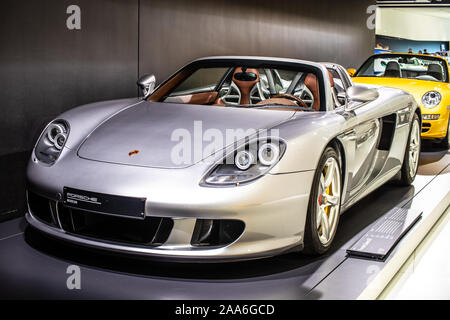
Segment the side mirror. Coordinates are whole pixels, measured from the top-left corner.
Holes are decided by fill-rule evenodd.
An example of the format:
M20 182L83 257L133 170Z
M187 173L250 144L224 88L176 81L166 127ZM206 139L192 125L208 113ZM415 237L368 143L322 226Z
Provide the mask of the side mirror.
M337 98L339 102L341 105L345 105L347 100L347 97L346 92L342 91L337 94Z
M147 74L142 76L138 79L137 84L142 91L145 97L151 93L152 93L155 87L156 83L156 76Z
M347 69L348 74L352 77L356 74L356 69L352 68L348 68L350 69Z
M375 100L379 97L379 93L376 89L372 89L362 86L353 86L347 89L347 98L349 101L360 102L370 102Z

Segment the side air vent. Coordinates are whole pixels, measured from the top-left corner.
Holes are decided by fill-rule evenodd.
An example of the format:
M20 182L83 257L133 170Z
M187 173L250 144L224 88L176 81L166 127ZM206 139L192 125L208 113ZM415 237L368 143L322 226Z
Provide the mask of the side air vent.
M393 136L395 131L396 123L396 114L392 114L382 118L382 124L381 137L378 145L378 149L381 150L390 150L392 144Z

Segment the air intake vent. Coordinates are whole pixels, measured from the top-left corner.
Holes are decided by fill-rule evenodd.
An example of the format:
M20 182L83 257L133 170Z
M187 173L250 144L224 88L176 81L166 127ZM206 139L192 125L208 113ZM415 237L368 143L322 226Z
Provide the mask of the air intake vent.
M244 222L237 220L220 220L198 219L195 226L192 239L191 241L191 245L196 246L210 246L215 247L228 245L238 239L239 236L243 233L245 226Z
M173 227L173 221L171 218L151 217L148 216L144 219L137 219L107 215L66 208L61 205L59 207L60 220L63 227L67 232L91 238L121 243L137 244L147 246L157 246L163 244L168 238Z
M55 210L56 209L55 205L55 201L49 200L34 193L27 190L27 195L28 205L30 209L32 215L36 218L44 222L53 226L58 226Z

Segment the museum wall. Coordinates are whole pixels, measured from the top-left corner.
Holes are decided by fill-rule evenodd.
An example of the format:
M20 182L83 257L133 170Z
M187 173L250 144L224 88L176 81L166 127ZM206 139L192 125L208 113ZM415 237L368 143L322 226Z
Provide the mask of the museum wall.
M450 21L446 15L448 8L442 8L441 15L429 12L428 8L388 8L384 7L378 9L376 19L376 34L392 37L406 39L413 39L417 41L439 41L448 42L450 39ZM435 13L435 8L431 11ZM404 28L407 24L408 28Z
M337 62L346 66L355 66L361 64L373 52L375 33L367 28L367 21L369 17L367 10L370 5L375 4L375 0L356 0L336 1L332 0L310 1L281 0L271 1L251 0L247 1L219 0L212 1L206 0L191 1L141 0L140 21L140 73L154 73L158 79L166 77L188 61L202 56L213 55L256 55L285 57L319 61Z
M2 87L0 91L1 106L0 111L0 221L23 213L26 162L34 141L47 122L62 112L78 105L95 101L133 96L138 94L135 82L139 74L154 73L161 80L187 62L198 57L209 55L264 55L337 62L347 66L357 66L373 51L375 33L366 26L371 14L366 11L376 0L348 0L344 2L331 0L313 1L301 0L255 1L219 0L215 1L147 0L42 0L3 0L0 15L0 82ZM69 29L67 24L72 12L67 13L68 7L74 4L81 9L81 30Z
M138 1L114 0L46 0L42 1L30 0L3 0L1 4L0 53L0 166L1 170L0 179L0 219L18 214L23 208L24 175L26 162L34 141L47 122L62 112L80 104L101 100L138 95L135 83L137 77L138 33ZM76 3L81 9L81 30L67 28L67 20L71 15L67 13L67 7Z

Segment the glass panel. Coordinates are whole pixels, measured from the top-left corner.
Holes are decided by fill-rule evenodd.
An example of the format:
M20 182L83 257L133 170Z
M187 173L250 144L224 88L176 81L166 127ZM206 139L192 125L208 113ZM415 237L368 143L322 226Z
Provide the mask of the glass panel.
M208 61L206 66L199 65L188 66L181 71L179 79L174 74L173 82L169 81L156 90L150 98L154 98L167 103L198 104L225 106L243 106L248 107L252 106L263 108L269 106L273 108L287 106L293 108L317 110L321 108L320 101L314 97L320 96L319 88L323 85L323 79L314 72L318 81L308 81L308 86L304 85L311 68L300 65L291 69L275 65L264 65L253 66L252 64L240 66L232 65L228 62L212 62ZM185 79L182 73L187 73ZM276 96L280 94L284 96Z
M423 56L399 55L382 55L373 57L370 59L361 67L356 76L361 76L403 78L423 80L434 81L447 81L447 67L445 61L441 59Z
M180 84L174 91L173 89L171 96L191 93L195 92L208 91L213 91L226 72L230 68L202 68L197 70Z

